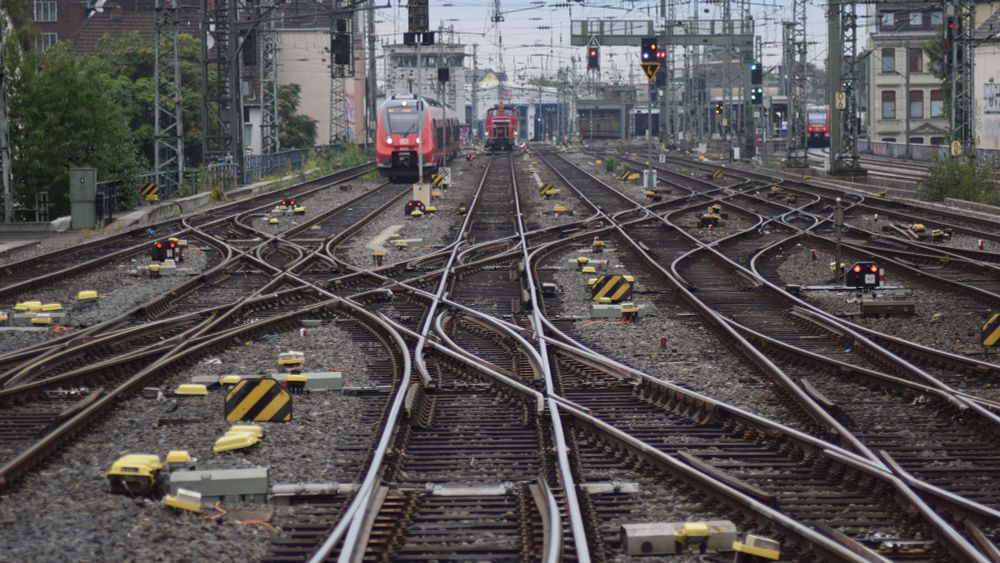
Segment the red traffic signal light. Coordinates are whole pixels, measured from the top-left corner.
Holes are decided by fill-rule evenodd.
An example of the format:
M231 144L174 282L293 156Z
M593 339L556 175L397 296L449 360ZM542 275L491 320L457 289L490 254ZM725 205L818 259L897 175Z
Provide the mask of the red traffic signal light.
M176 247L176 243L172 241L170 243L169 241L169 246L172 250L173 249Z
M596 47L589 47L587 53L587 70L595 70L600 68L599 49Z
M861 266L857 264L855 266L854 264L853 271L856 273L860 273L861 271Z
M661 62L665 60L666 56L666 51L662 49L658 49L656 55L657 59Z
M870 272L875 273L877 273L879 269L879 267L875 264L871 264L869 268Z
M158 249L162 249L163 245L162 242L156 242L155 244L155 248Z

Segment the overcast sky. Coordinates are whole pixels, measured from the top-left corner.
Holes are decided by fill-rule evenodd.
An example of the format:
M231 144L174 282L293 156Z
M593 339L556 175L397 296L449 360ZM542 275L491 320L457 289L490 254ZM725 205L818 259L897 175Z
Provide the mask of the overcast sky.
M570 20L592 18L630 20L643 20L657 16L660 0L587 0L583 3L547 0L499 0L505 21L498 25L502 36L504 64L506 70L516 78L541 75L546 69L552 76L560 65L569 66L571 57L578 57L577 70L583 72L584 47L570 46ZM439 25L454 26L458 39L469 45L479 44L479 66L499 68L497 24L492 23L493 0L430 0L430 27L435 30ZM791 2L787 0L750 0L751 10L756 22L756 32L762 38L765 65L769 67L779 62L781 55L781 22L791 17ZM383 42L399 42L407 26L407 0L382 0L376 5L391 5L378 11L377 32ZM826 35L825 0L809 0L807 33L810 44L809 57L811 62L824 66L826 55ZM638 48L604 47L602 51L602 75L615 73L624 81L628 82L628 73L633 72L637 81L641 73L638 67ZM720 1L688 0L674 2L678 19L691 19L695 5L701 19L721 19L722 5ZM570 7L550 7L569 3ZM537 43L543 44L544 48L534 47Z

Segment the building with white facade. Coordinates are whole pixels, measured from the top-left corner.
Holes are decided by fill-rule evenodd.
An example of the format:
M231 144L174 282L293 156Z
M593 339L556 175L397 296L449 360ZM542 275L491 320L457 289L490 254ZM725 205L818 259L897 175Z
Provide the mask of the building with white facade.
M932 38L943 33L945 16L939 3L921 3L909 7L879 6L870 30L869 40L870 56L868 88L869 112L868 117L869 137L872 141L905 144L908 136L910 145L944 145L947 139L948 124L945 113L945 92L940 79L931 74L925 46Z

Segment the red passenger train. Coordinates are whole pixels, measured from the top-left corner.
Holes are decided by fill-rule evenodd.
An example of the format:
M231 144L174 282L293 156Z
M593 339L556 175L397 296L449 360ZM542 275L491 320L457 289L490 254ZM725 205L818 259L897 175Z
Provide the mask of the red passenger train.
M807 107L806 116L806 130L808 137L808 146L819 147L829 146L830 122L830 112L829 107L825 106Z
M516 113L511 110L505 111L504 105L501 103L487 111L485 126L486 148L491 151L512 151L518 132L518 121Z
M435 171L459 151L459 121L454 111L434 99L420 98L413 94L397 94L386 100L379 109L377 116L375 156L378 170L382 176L395 180L407 180L416 179L418 175L418 154L421 143L418 139L422 136L423 165L425 174Z

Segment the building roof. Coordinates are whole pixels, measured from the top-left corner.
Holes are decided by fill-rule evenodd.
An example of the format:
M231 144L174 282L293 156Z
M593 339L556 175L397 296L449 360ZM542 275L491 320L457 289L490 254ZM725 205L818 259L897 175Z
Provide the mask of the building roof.
M974 38L979 41L1000 41L1000 9L993 12L975 31Z

